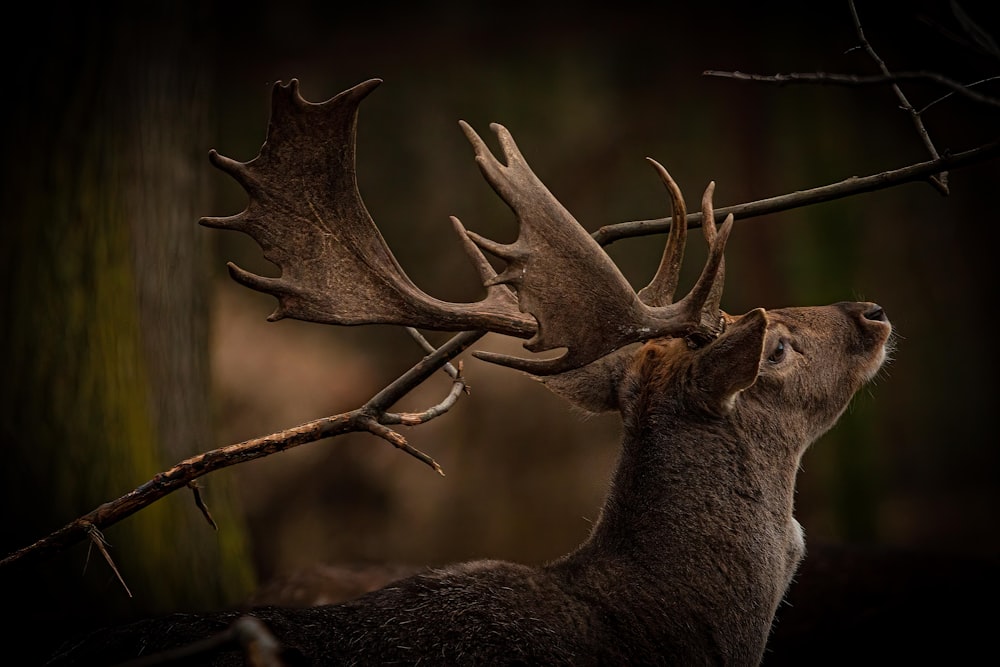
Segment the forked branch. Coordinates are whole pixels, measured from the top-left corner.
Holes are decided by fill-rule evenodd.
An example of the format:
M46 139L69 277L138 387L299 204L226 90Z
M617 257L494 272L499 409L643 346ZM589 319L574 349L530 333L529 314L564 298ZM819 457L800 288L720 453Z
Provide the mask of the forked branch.
M392 415L385 419L386 410L482 337L485 332L462 332L451 339L379 392L361 407L352 411L307 422L285 430L209 451L184 460L119 498L104 504L36 542L10 554L0 561L0 567L41 560L91 537L98 531L117 523L175 491L212 472L326 438L359 431L373 432L443 474L439 465L431 457L407 444L404 438L386 427L378 428L382 421L390 423L406 423Z
M712 70L705 71L703 75L753 81L783 84L790 83L812 83L850 85L889 84L901 107L909 115L920 138L934 161L941 157L924 124L921 114L930 104L921 109L914 108L898 83L904 81L922 80L935 83L949 89L949 94L959 94L977 103L1000 108L1000 99L975 91L973 87L996 78L990 77L975 82L964 84L935 72L920 71L916 72L893 72L877 52L867 38L853 0L848 0L848 5L860 48L870 57L880 71L880 75L866 76L822 73L800 73L778 74L769 76L743 73L738 71L728 72ZM926 175L927 181L944 195L948 194L948 171L942 170L938 173ZM965 21L971 23L966 15Z

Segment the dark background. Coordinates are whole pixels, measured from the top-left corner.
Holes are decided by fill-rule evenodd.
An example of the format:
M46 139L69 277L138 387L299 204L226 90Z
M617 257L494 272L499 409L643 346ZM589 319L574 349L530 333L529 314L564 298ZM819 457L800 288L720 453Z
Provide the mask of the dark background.
M411 279L432 295L451 300L477 299L477 281L452 235L449 214L491 239L512 240L511 216L481 178L456 121L464 119L486 136L493 120L508 126L536 173L585 227L668 216L668 201L646 155L666 165L695 209L704 185L714 179L719 208L882 171L929 159L913 125L887 86L774 85L705 77L703 71L876 73L872 60L859 49L847 2L684 6L673 10L625 1L606 6L439 2L347 7L321 2L218 2L171 6L32 9L11 31L24 31L23 44L5 44L4 259L6 348L13 359L4 392L5 553L26 545L189 455L357 407L422 356L401 329L384 326L339 329L295 321L265 322L275 303L230 281L224 262L274 275L249 238L196 226L200 216L236 214L246 205L242 190L206 160L210 147L241 161L255 156L265 136L273 82L299 78L304 98L318 103L370 77L385 81L360 107L358 178L367 206ZM151 611L235 603L262 581L320 562L394 562L430 564L487 556L537 563L563 554L582 540L597 513L616 454L617 417L583 417L524 376L465 357L465 372L473 391L446 416L403 434L443 465L445 478L370 435L348 435L216 473L205 479L207 501L228 507L232 517L217 535L202 524L158 528L141 541L160 559L151 573L107 532L133 598L126 598L103 562L84 545L9 582L28 620L79 627ZM796 505L808 539L991 557L998 555L999 464L994 427L997 367L994 331L997 161L953 170L949 197L922 182L736 223L727 254L726 311L864 299L882 304L900 334L894 360L804 459ZM79 408L81 396L135 396L129 379L95 389L67 371L91 350L66 332L64 317L110 318L107 307L131 308L138 294L143 315L134 339L148 362L183 340L177 367L199 358L192 375L135 371L144 392L188 397L190 404L161 408L157 458L99 485L82 466L103 466L111 455L88 442L143 446L112 420L84 439L75 427L59 431L58 400ZM932 70L966 83L997 74L1000 58L973 46L948 2L857 3L869 41L893 70ZM132 159L93 186L112 211L127 186L146 204L144 217L119 212L126 231L107 257L88 254L104 238L101 226L71 244L37 254L26 240L60 234L92 216L83 204L66 206L60 223L30 213L80 175L76 153L63 148L99 124L109 138L79 147L99 163L124 145ZM81 286L80 303L40 314L39 304L61 288L42 279L87 256L94 285L120 252L130 272L147 272L136 237L162 250L157 212L169 206L186 245L168 247L155 284L124 278L109 307ZM998 109L951 96L922 115L938 151L961 151L998 138ZM634 286L643 286L657 264L663 236L618 241L608 248ZM427 383L395 409L421 410L441 400L450 385L443 375ZM158 71L170 72L169 103L129 106ZM182 545L215 541L220 534L233 544L207 560L175 558ZM924 83L905 83L904 90L919 108L947 92ZM209 593L204 597L155 597L156 580ZM693 234L685 272L689 287L704 255L701 238ZM961 6L994 40L998 33L979 2ZM170 127L183 128L148 150L133 140ZM517 352L518 343L490 336L478 348ZM193 421L203 422L198 438L170 434ZM183 311L158 310L156 295L169 295ZM197 514L187 497L167 499L179 512ZM80 494L54 502L68 479ZM118 351L117 326L100 339Z

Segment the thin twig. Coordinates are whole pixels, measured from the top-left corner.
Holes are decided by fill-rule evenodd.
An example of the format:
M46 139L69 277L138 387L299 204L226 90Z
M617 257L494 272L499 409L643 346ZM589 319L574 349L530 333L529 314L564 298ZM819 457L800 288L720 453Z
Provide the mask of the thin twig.
M964 84L934 72L926 71L908 71L894 72L887 75L861 75L815 72L803 73L797 72L768 75L749 73L738 71L705 70L702 74L706 76L781 85L807 83L853 86L866 85L882 85L907 81L927 81L949 88L953 93L961 95L977 103L1000 108L1000 98L985 95L969 88L996 78L992 77L968 84Z
M410 336L420 345L423 350L429 354L433 354L437 349L414 327L404 327ZM458 377L459 371L450 363L445 363L442 369L454 379Z
M91 541L91 544L96 547L103 556L127 594L130 599L133 596L110 554L107 548L108 544L102 532L95 525L91 524L86 527L86 532Z
M955 91L950 91L923 106L917 113L922 114L935 105L955 95ZM967 90L985 83L988 83L1000 79L1000 75L996 75L965 84L962 86L962 90ZM995 100L997 106L1000 106L1000 100Z
M458 366L451 390L444 400L422 412L416 413L385 413L379 421L383 424L398 424L412 426L425 423L446 413L453 407L461 395L468 392L467 384L461 374L462 362L458 361Z
M218 531L218 526L211 514L204 500L200 491L200 486L193 480L186 485L193 491L194 500L196 505L210 525L214 530Z
M433 353L427 356L394 382L378 393L366 404L365 408L372 413L383 413L415 387L421 383L446 363L471 346L489 332L483 331L467 331L455 335L441 346Z
M441 475L445 475L443 469L432 457L410 445L404 436L370 417L362 416L357 419L358 424L365 430L385 440L397 448L407 453L428 465Z
M940 156L923 123L921 116L911 104L897 83L892 83L891 87L901 104L903 109L909 114L921 139L927 148L932 159L936 159ZM884 75L891 75L891 71L866 38L853 0L848 0L848 3L857 35L865 51L877 65ZM940 189L943 194L948 194L948 175L946 171L942 171L936 176L930 178L931 183Z

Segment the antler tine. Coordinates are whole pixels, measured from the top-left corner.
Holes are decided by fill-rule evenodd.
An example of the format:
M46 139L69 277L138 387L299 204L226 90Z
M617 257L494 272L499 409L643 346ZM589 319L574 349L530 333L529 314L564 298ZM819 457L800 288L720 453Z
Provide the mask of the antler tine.
M456 216L449 216L454 228L461 241L462 247L473 263L482 282L490 293L496 292L496 298L506 300L510 303L512 308L517 309L517 299L513 291L504 284L498 284L496 271L470 236L478 236L468 231Z
M714 208L713 201L715 186L715 181L710 181L706 187L701 200L702 220L702 224L703 234L709 246L714 242L717 232L714 216Z
M245 164L229 158L220 154L214 149L209 150L209 159L212 165L233 177L247 191L256 189L257 185L249 173ZM226 217L203 217L200 223L206 226L221 228L233 228L241 216L230 216Z
M703 308L702 317L702 327L710 334L718 335L722 329L722 319L720 309L721 298L724 286L725 270L725 260L721 257L718 270L713 281L709 295ZM714 212L713 198L715 187L715 182L711 181L706 188L702 198L702 227L704 236L710 247L714 245L717 235ZM732 224L733 214L730 213L723 224Z
M661 164L648 156L647 161L653 165L665 185L671 201L672 215L668 236L663 255L656 273L650 283L638 292L639 300L650 306L663 306L672 302L679 280L679 275L685 247L687 234L686 207L680 188Z
M651 158L647 158L659 174L671 198L672 210L671 224L663 256L656 274L651 282L638 293L639 298L649 306L660 307L671 303L678 284L680 269L686 242L686 207L679 187L662 165ZM706 338L713 338L722 332L723 321L719 310L724 285L725 263L720 249L718 267L712 277L701 313L701 329L697 335ZM715 184L713 180L708 184L702 198L703 233L710 248L715 244L718 234L714 219L713 199ZM692 290L693 295L700 294L700 289Z
M673 305L683 312L697 319L698 325L687 334L703 341L713 339L721 333L724 323L717 304L711 305L713 299L718 299L721 295L721 282L720 277L724 261L724 249L731 231L734 217L730 214L719 229L711 246L708 258L696 284L682 300ZM666 306L653 311L669 313L671 306Z
M686 243L686 207L679 187L662 165L651 158L647 158L659 174L671 198L672 210L671 223L665 250L656 274L650 284L638 293L640 299L649 306L659 307L672 303L679 279L680 268ZM691 300L700 299L703 293L705 301L701 308L700 329L697 333L701 338L715 338L722 330L723 322L719 308L724 284L725 265L721 247L717 250L718 258L717 268L711 261L704 268L711 274L704 274L708 282L692 290ZM713 180L708 184L702 198L703 232L709 247L714 248L718 235L714 219L713 199L715 184ZM702 292L707 287L707 293Z

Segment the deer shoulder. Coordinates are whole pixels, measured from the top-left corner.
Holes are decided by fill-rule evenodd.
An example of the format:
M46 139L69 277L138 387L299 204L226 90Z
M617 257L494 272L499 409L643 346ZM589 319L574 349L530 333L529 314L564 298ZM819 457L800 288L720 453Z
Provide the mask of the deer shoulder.
M474 353L479 357L529 374L574 404L590 411L619 411L623 424L619 459L602 510L587 540L566 556L539 566L484 560L423 571L347 602L306 608L260 607L248 612L265 624L288 656L312 664L604 664L756 665L762 660L772 621L804 552L803 532L793 516L796 473L806 448L835 423L856 392L876 375L888 355L892 328L881 306L863 301L728 314L720 306L725 268L723 252L734 222L730 215L717 229L710 183L700 203L708 258L692 290L675 299L687 231L685 202L676 183L659 163L650 161L671 200L672 222L661 265L647 287L635 292L606 254L535 176L506 128L493 124L503 159L496 158L472 127L461 123L484 177L515 214L520 230L516 243L504 245L479 237L453 218L455 229L482 275L487 295L477 304L447 304L425 294L406 277L368 215L354 183L354 138L358 104L379 82L370 80L318 106L302 100L294 83L275 86L269 135L257 159L244 164L213 154L213 162L244 185L251 202L242 214L204 220L206 225L249 233L283 272L280 278L262 278L231 265L235 280L278 298L275 315L342 325L388 323L447 330L480 329L524 338L531 353L563 348L561 356L541 358ZM207 638L240 616L231 612L157 619L103 633L78 650L120 659ZM236 647L214 653L211 664L242 664ZM491 253L507 264L497 275L480 251Z

